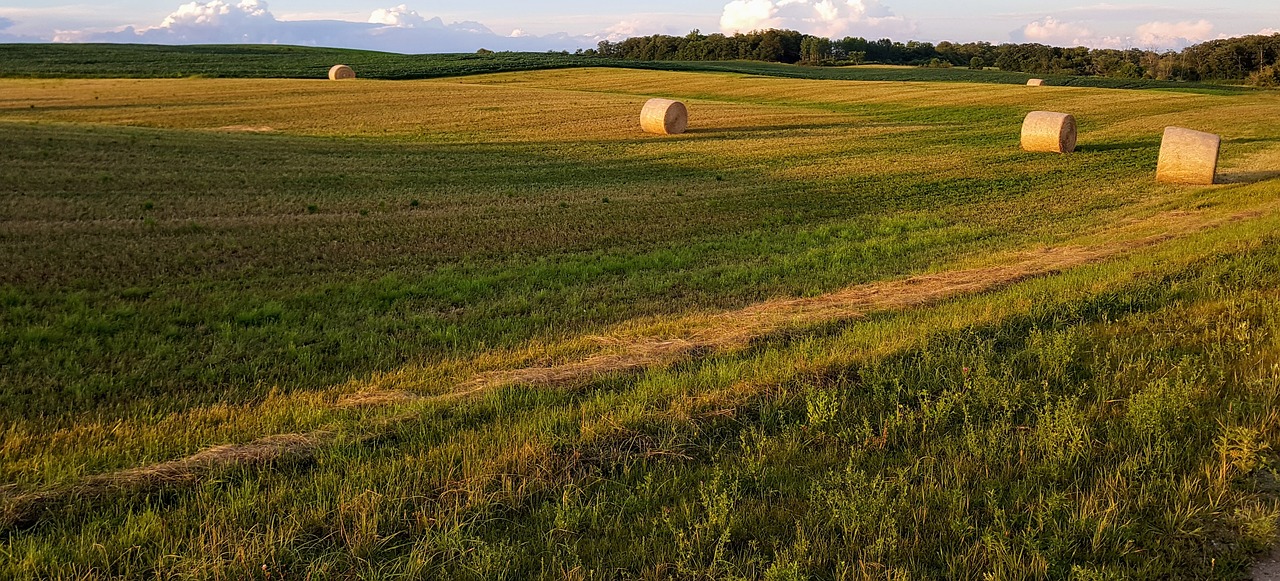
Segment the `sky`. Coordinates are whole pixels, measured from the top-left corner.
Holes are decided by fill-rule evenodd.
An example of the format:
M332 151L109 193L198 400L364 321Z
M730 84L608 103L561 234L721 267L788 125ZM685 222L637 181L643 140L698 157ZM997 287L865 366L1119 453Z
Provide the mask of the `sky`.
M1280 32L1280 0L1119 0L1046 3L1042 1L1012 0L649 0L645 2L596 0L474 0L467 2L432 0L200 0L189 2L156 0L0 0L0 42L274 43L359 48L407 53L472 52L480 48L495 50L571 50L640 35L733 32L782 27L831 38L858 36L873 39L940 41L1038 42L1051 45L1111 48L1176 49L1215 38Z

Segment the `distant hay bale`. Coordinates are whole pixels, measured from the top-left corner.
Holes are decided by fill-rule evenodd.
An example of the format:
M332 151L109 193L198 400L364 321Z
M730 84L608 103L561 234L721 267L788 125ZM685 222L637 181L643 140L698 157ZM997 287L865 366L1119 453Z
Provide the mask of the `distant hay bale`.
M1025 118L1021 133L1021 148L1029 152L1070 153L1074 151L1077 141L1077 126L1074 117L1070 114L1042 111L1035 111L1028 114Z
M1027 86L1038 87L1047 85L1043 79L1029 79L1026 84Z
M347 65L340 64L332 66L329 72L329 79L334 80L355 79L356 75L353 69Z
M1167 127L1164 132L1159 157L1157 172L1157 180L1163 182L1193 185L1212 185L1215 181L1221 139L1218 135L1176 127Z
M687 109L683 103L674 100L655 98L648 101L644 106L641 113L640 123L643 130L650 133L661 134L679 134L685 132L688 122L688 116Z

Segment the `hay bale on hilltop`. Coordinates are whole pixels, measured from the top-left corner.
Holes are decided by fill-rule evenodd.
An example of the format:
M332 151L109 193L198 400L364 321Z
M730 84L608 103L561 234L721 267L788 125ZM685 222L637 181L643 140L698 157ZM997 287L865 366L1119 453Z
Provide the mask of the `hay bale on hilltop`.
M357 76L352 68L343 64L333 65L329 71L329 80L335 80L353 79Z
M1074 117L1068 114L1044 111L1035 111L1028 114L1025 118L1021 133L1021 148L1029 152L1070 153L1074 151L1077 141L1077 126Z
M672 134L679 134L685 132L688 122L688 116L687 109L683 103L673 100L656 98L648 100L641 111L640 125L645 132L665 135Z
M1167 127L1164 132L1158 161L1157 180L1163 182L1193 185L1210 185L1215 182L1221 139L1218 135L1177 127Z
M1045 86L1046 82L1042 79L1029 79L1026 84L1027 86L1036 87Z

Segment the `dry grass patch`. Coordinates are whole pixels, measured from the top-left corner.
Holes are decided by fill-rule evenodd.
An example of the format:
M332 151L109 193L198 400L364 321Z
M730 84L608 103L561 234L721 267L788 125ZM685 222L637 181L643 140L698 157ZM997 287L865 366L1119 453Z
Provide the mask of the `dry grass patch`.
M237 133L267 133L276 131L272 126L233 125L230 125L217 128L218 131Z
M344 395L339 398L335 405L339 408L351 408L393 405L407 403L417 400L419 396L410 392L378 389L364 390Z
M255 466L310 457L317 448L334 439L335 433L317 431L304 434L280 434L267 436L247 443L215 446L185 458L89 477L74 485L9 496L0 501L0 530L24 526L39 518L44 510L75 499L92 503L114 491L139 491L194 482L209 473L234 467Z

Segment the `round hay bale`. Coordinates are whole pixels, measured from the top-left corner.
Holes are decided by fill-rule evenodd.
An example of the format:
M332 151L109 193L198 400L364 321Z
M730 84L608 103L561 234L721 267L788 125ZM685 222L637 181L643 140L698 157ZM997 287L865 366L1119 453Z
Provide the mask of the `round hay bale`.
M1033 111L1026 116L1021 132L1021 146L1023 150L1030 152L1069 153L1074 151L1077 141L1077 126L1074 117L1070 114L1042 111Z
M1027 86L1038 87L1047 85L1043 79L1029 79L1026 84Z
M688 122L688 116L687 109L683 103L674 100L655 98L648 101L643 107L640 118L641 127L646 132L665 135L672 134L679 134L685 132Z
M329 71L329 80L335 80L353 79L357 76L352 68L343 64L333 65Z
M1218 135L1176 127L1167 127L1164 132L1158 161L1157 180L1162 182L1193 185L1210 185L1215 182L1221 139Z

